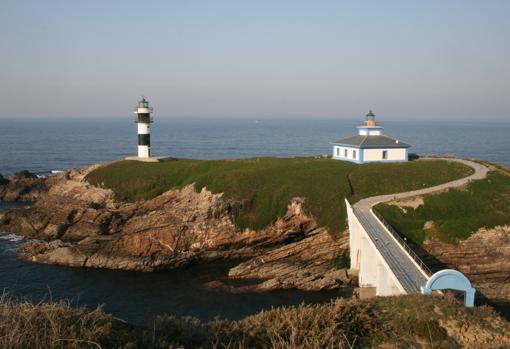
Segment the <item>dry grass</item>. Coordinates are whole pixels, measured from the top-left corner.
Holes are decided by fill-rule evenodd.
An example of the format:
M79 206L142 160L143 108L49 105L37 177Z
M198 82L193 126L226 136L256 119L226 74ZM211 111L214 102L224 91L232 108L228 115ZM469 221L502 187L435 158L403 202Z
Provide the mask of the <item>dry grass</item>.
M0 297L0 348L20 349L29 348L43 349L50 348L68 348L73 349L94 348L123 348L131 342L131 336L130 325L125 325L113 320L112 316L105 313L99 308L94 310L83 308L72 308L69 302L64 301L34 304L26 301L15 301L4 295Z
M417 295L409 296L377 298L369 301L363 301L348 299L338 299L322 305L302 305L261 312L238 321L215 321L203 324L196 320L191 319L179 320L173 317L160 316L156 322L156 333L159 338L170 335L167 339L173 343L188 348L198 347L213 348L266 348L279 349L302 348L365 348L370 347L389 348L461 348L466 346L475 348L491 346L502 347L510 345L510 324L501 318L492 308L484 306L471 309L466 308L451 296L443 298ZM463 323L463 327L478 333L467 340L462 332L451 330L452 321Z
M122 348L126 349L145 348L220 348L224 349L253 348L270 348L274 349L307 348L418 348L505 347L510 346L510 325L489 307L465 308L452 297L441 298L416 295L408 296L379 298L367 301L339 299L320 305L302 305L285 308L278 308L261 312L238 321L217 320L205 323L193 318L178 319L171 316L159 316L150 327L136 327L116 320L101 310L73 309L67 302L33 304L26 302L15 302L4 297L0 298L0 348Z
M369 339L381 334L385 330L379 327L378 315L372 312L371 306L367 303L363 303L353 300L338 300L324 305L303 305L287 308L277 308L270 311L265 311L228 325L228 337L235 343L243 343L246 347L283 349L288 348L351 348L365 342Z

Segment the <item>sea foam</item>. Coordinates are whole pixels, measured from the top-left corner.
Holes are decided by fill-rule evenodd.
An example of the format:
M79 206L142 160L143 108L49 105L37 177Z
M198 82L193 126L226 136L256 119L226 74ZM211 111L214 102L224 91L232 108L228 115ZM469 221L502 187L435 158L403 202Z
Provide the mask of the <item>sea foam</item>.
M6 240L12 242L19 242L24 239L22 238L24 237L11 233L0 232L0 239L2 240Z

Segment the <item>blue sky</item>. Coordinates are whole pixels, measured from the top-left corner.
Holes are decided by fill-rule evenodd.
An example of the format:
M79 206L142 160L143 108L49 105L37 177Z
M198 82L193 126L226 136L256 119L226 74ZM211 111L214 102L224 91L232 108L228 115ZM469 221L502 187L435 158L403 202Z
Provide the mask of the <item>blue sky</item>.
M372 107L380 118L391 120L509 120L510 80L510 1L298 1L105 1L46 1L2 0L0 15L0 89L1 117L88 117L129 115L139 96L147 95L160 117L284 117L357 118Z

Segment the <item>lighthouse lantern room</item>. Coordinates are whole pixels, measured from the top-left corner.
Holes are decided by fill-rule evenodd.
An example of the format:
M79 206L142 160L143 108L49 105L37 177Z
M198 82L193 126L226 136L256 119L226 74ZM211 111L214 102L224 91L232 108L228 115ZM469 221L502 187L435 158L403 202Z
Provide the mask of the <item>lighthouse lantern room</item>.
M144 96L138 103L138 104L134 109L135 119L135 123L137 123L138 137L138 157L142 159L147 159L151 157L150 132L150 124L153 123L153 119L151 115L153 111L152 107L149 107L149 102Z

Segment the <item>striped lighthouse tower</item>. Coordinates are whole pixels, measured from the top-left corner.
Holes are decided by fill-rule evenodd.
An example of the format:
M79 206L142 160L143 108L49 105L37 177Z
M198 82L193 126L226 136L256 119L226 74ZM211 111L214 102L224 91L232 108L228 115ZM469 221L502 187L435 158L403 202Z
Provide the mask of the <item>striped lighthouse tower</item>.
M150 138L150 125L153 121L151 115L153 111L152 107L149 107L149 103L144 96L138 103L138 106L134 108L135 118L135 123L137 123L138 135L138 157L141 158L147 159L151 157Z

